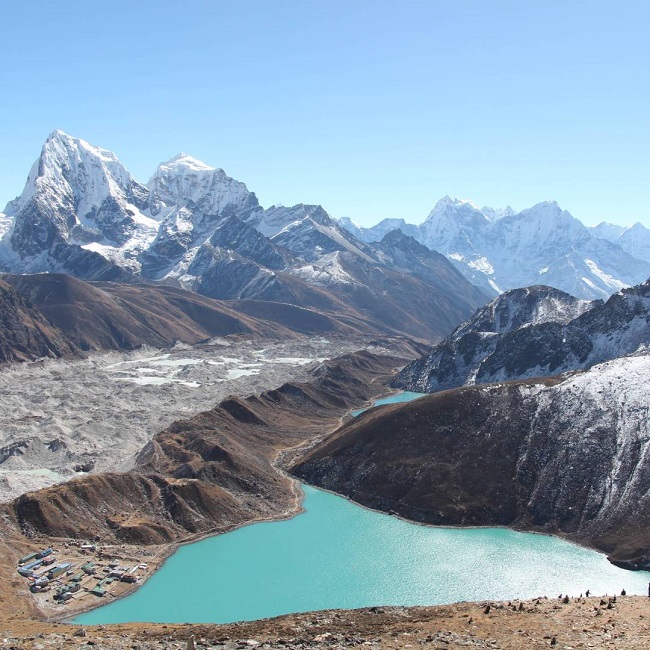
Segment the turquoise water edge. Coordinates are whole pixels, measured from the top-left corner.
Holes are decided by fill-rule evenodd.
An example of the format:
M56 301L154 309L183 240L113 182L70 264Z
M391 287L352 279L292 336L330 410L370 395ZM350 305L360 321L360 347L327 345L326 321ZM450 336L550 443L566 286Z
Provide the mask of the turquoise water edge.
M527 598L538 596L578 595L589 589L593 594L646 593L650 573L625 571L610 564L604 555L549 536L516 532L502 528L452 529L421 526L361 507L341 497L303 485L305 512L289 520L252 524L226 534L181 547L140 589L130 596L74 618L76 623L99 624L137 621L146 622L205 622L220 623L269 617L292 612L385 605L440 604L461 601ZM387 401L406 401L402 393Z
M379 406L384 404L408 402L424 396L424 393L420 393L407 391L403 391L384 398L379 398L373 402L373 406ZM351 415L355 417L368 409L361 409L351 411Z

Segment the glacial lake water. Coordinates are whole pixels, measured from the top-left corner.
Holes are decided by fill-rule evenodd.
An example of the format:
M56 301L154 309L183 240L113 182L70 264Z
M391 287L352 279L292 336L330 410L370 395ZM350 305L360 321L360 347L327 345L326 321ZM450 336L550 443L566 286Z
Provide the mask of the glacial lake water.
M628 572L611 565L602 554L544 535L521 533L501 528L451 529L417 525L361 507L341 497L305 485L305 512L289 520L249 525L229 533L182 547L139 589L130 596L74 618L76 623L101 624L136 621L149 622L206 622L220 623L269 617L287 613L334 608L353 608L378 605L440 604L461 601L527 598L545 595L552 598L565 593L576 596L588 589L595 595L620 593L623 588L629 593L647 593L650 572Z
M420 393L408 391L404 391L384 398L380 398L374 401L373 406L377 406L392 403L399 403L412 401L425 395L425 393ZM368 409L359 409L351 411L351 416L355 417Z

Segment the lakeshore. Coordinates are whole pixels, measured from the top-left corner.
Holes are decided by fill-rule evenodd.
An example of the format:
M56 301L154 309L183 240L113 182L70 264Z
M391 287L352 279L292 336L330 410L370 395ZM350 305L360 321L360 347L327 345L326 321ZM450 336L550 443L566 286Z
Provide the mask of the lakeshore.
M438 605L462 601L528 599L538 595L568 594L574 598L589 592L614 595L624 590L629 594L645 594L650 575L645 572L630 572L611 565L604 555L551 536L517 532L502 528L440 528L418 525L363 508L343 498L305 485L304 513L288 520L250 525L179 549L135 594L74 618L76 624L110 624L131 622L188 623L227 623L316 610L384 606Z

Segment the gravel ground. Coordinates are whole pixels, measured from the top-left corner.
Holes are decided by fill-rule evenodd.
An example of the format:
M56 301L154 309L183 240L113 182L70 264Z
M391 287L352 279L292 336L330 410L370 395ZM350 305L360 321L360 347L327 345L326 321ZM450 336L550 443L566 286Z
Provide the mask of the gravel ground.
M282 649L368 648L383 649L420 648L482 648L506 650L523 650L549 648L568 650L588 649L642 650L650 647L650 599L643 597L620 597L614 602L606 596L565 600L543 597L527 601L464 603L434 607L376 607L368 609L315 612L226 626L152 625L133 624L121 626L80 627L32 622L16 623L7 622L0 630L0 643L5 648L38 650L88 647L136 650L238 650L247 648Z
M137 453L151 437L174 421L213 407L228 395L248 396L288 382L306 379L309 370L322 360L365 346L364 341L315 339L282 341L250 341L218 339L200 346L178 345L168 350L144 349L129 353L105 353L91 355L84 359L48 360L2 367L0 375L0 501L9 500L25 492L67 480L82 471L104 471L129 469Z

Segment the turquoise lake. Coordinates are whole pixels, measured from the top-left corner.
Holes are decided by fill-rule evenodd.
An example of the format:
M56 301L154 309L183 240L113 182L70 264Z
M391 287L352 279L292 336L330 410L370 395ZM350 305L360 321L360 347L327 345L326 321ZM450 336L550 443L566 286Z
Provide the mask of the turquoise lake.
M304 485L306 512L286 521L255 524L181 548L133 595L74 618L76 623L99 624L136 621L161 622L209 622L220 623L269 617L292 612L383 605L437 604L471 600L527 598L544 595L555 598L561 593L577 595L589 589L594 595L621 593L647 593L650 573L625 571L610 564L605 556L549 536L520 533L501 528L451 529L420 526L363 508L332 494Z
M377 406L385 404L407 402L416 399L425 395L424 393L420 393L407 391L404 391L384 398L380 398L374 401L373 406ZM359 409L351 411L351 415L355 417L368 409Z

